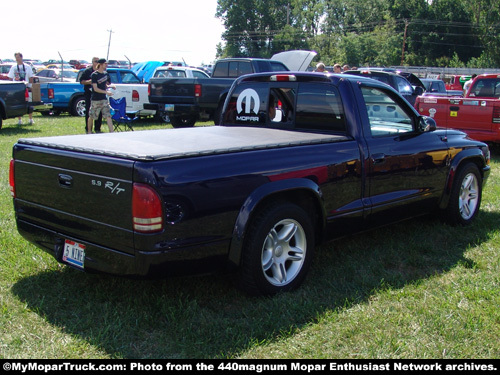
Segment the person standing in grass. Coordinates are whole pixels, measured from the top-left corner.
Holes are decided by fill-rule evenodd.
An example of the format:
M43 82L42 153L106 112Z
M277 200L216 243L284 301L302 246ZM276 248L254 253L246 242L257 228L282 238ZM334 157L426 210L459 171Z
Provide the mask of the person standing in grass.
M84 87L85 109L85 130L87 133L88 122L90 111L91 100L92 92L92 83L91 78L93 71L97 70L97 66L99 58L93 56L91 65L85 69L80 78L80 82ZM98 119L94 120L94 129L96 133L101 133L102 112Z
M31 92L33 73L31 67L23 62L23 54L17 51L14 55L16 60L16 64L11 66L8 76L12 81L24 82L29 92ZM28 106L29 123L33 125L33 111L32 106ZM22 123L22 119L20 116L18 119L18 124L21 125Z
M87 128L87 134L91 134L92 132L93 121L98 119L100 114L102 113L102 117L105 118L109 128L109 132L113 132L113 126L109 103L107 97L114 94L109 90L110 88L115 89L114 85L110 84L109 76L106 70L107 64L106 59L98 59L97 70L93 72L91 76L92 86L92 91L91 104Z

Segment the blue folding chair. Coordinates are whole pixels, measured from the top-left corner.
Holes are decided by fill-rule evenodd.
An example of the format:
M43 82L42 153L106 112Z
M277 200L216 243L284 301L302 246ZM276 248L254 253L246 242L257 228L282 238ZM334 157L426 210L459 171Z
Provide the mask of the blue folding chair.
M109 100L114 128L114 131L126 131L128 130L133 131L132 123L137 119L137 117L131 118L127 115L126 110L126 98L124 97L116 99L110 97Z

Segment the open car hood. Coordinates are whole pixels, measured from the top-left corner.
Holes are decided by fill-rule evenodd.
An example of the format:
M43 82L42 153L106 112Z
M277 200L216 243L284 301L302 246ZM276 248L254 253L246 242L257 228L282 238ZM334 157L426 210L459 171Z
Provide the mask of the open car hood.
M283 52L273 55L271 59L277 61L284 63L291 71L306 71L314 57L318 54L314 51L296 50L291 51Z

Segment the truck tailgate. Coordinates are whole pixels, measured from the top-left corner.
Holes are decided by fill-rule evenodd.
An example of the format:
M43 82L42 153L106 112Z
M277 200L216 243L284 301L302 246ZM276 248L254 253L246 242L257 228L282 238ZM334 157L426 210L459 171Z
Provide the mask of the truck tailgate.
M109 248L118 248L130 254L134 254L131 210L133 161L66 150L56 150L45 147L18 143L14 147L13 154L15 162L14 169L16 185L16 198L15 203L16 215L21 222L46 228L61 235L61 239L77 239Z
M149 101L152 103L164 103L187 104L192 104L195 98L195 84L197 83L197 79L187 78L166 78L159 80L150 80L150 92Z

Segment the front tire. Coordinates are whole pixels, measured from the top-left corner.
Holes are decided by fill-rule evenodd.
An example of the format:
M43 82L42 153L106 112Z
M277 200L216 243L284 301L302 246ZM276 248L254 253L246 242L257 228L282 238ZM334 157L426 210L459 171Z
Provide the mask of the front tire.
M459 169L451 191L450 200L447 207L444 212L446 221L453 225L469 225L475 218L479 211L482 194L482 179L478 167L473 163L468 163Z
M250 225L244 245L239 280L239 287L251 295L271 295L292 290L300 286L306 275L312 260L314 249L314 231L310 216L300 207L290 203L279 203L265 207L256 217Z

